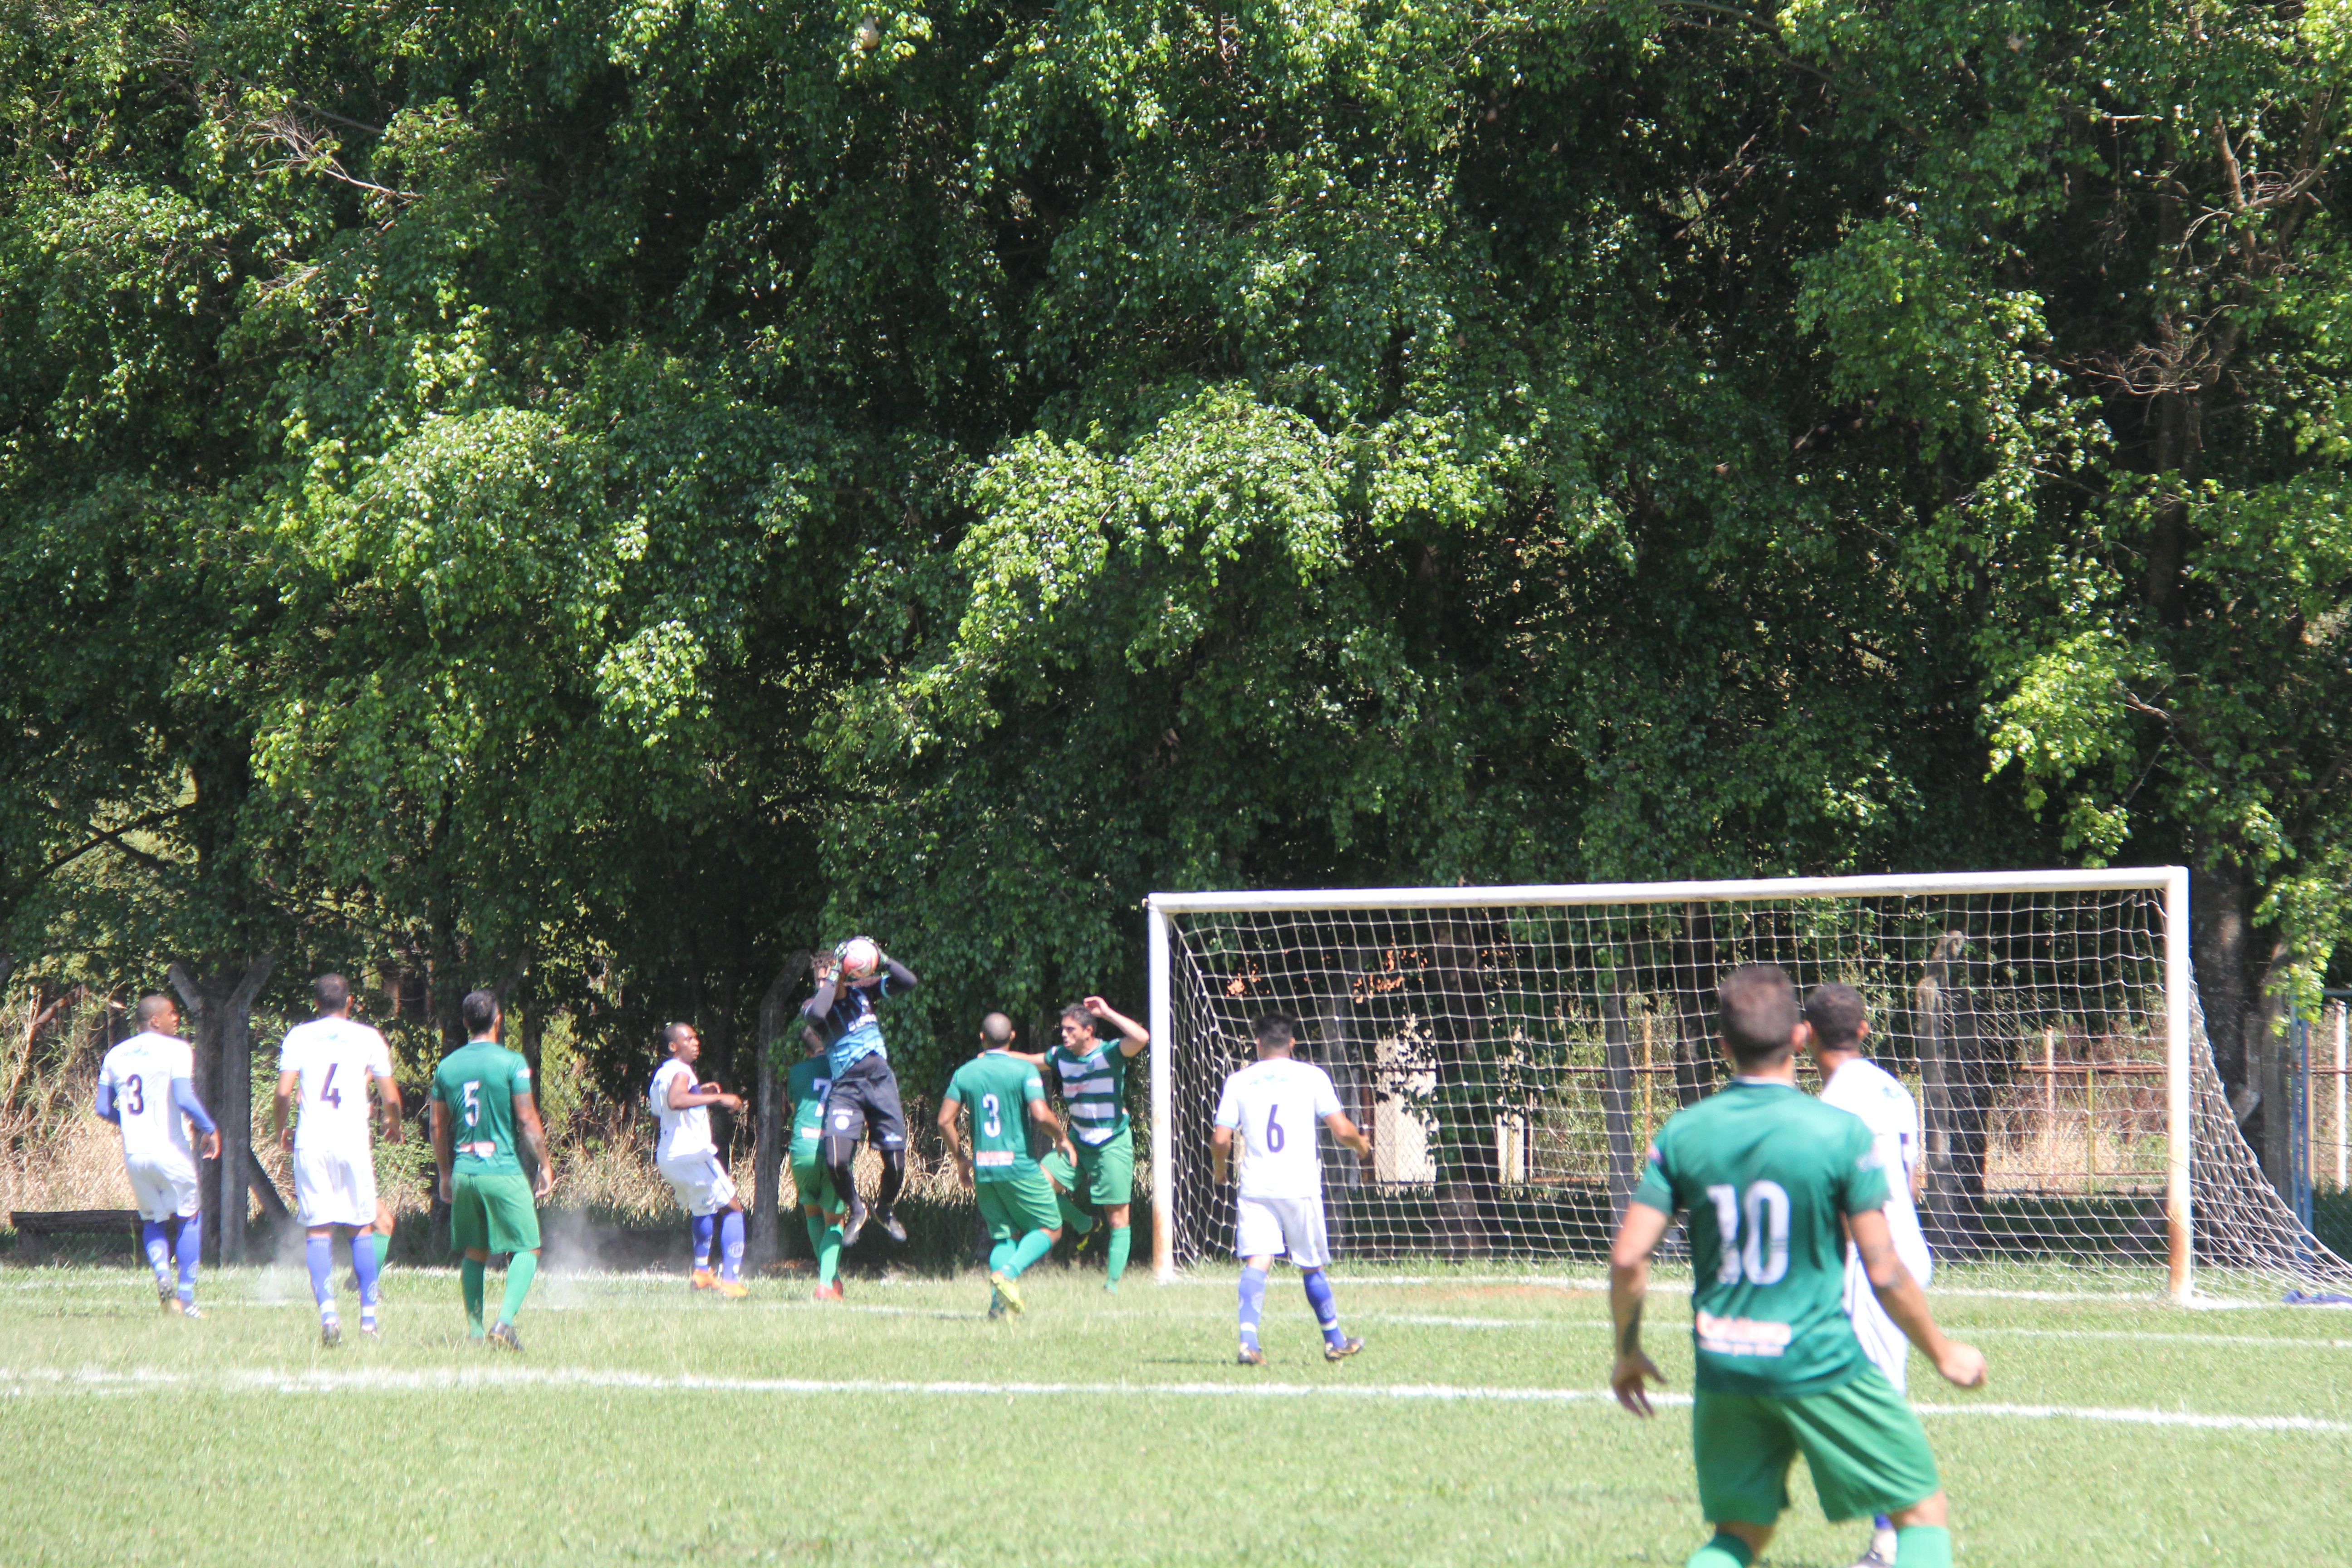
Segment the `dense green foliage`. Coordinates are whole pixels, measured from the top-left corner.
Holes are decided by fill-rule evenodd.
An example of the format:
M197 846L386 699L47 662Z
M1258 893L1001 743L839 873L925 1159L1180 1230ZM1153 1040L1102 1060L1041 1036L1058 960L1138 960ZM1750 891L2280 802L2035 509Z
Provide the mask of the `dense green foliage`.
M728 1052L794 949L867 928L937 982L904 1032L941 1050L982 1001L1034 1013L1078 987L1139 990L1141 894L1155 887L1558 879L2185 859L2199 868L2199 973L2232 1081L2264 987L2326 969L2347 927L2352 257L2334 210L2352 37L2344 6L2050 5L2021 0L1805 0L1779 11L1678 3L816 5L751 0L373 5L15 0L0 54L0 948L152 973L173 957L215 975L281 950L280 987L328 962L422 976L421 1008L501 975L583 1018L616 1076L650 1056L649 1022L690 1012Z

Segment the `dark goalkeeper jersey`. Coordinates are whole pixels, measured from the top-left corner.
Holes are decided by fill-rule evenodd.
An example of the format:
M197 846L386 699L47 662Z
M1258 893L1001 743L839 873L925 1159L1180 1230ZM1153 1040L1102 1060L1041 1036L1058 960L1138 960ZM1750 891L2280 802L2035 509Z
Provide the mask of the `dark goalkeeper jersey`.
M1651 1148L1648 1166L1633 1201L1670 1215L1685 1211L1694 1266L1694 1325L1697 1387L1713 1392L1790 1395L1817 1392L1852 1380L1869 1365L1843 1309L1844 1244L1840 1217L1884 1206L1887 1182L1868 1126L1850 1112L1825 1105L1790 1084L1744 1078L1667 1120Z

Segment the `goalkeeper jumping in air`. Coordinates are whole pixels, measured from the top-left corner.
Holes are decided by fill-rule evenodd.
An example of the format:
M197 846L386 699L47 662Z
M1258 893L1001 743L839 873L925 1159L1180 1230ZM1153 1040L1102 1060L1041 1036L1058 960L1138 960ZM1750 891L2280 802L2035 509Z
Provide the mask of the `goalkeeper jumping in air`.
M888 1060L876 1007L910 994L919 983L915 973L862 935L841 942L832 954L812 959L817 989L802 1011L822 1033L829 1055L830 1080L821 1151L836 1192L850 1200L851 1213L842 1231L842 1247L855 1246L868 1215L854 1186L853 1169L858 1141L869 1131L883 1165L873 1216L893 1241L904 1243L908 1236L892 1210L905 1179L907 1130L895 1076Z

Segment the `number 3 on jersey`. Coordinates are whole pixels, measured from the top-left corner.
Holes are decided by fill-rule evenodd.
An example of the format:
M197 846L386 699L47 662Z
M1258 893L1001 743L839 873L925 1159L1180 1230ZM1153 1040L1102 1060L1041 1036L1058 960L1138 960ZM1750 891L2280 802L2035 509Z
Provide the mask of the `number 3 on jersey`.
M1768 1179L1750 1184L1743 1200L1731 1184L1710 1184L1706 1190L1715 1208L1722 1249L1717 1279L1724 1284L1738 1283L1744 1272L1750 1284L1768 1287L1782 1279L1788 1270L1790 1202L1782 1185ZM1746 1218L1746 1235L1742 1238L1742 1211Z
M982 1125L984 1135L992 1139L1002 1136L1002 1124L999 1098L994 1093L989 1093L982 1095Z

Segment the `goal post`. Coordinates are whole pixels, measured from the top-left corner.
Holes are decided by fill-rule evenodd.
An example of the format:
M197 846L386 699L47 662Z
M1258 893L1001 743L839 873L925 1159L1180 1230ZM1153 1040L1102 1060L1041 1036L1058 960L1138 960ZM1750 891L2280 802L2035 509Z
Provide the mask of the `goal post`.
M1222 1077L1251 1058L1250 1020L1276 1010L1300 1019L1301 1054L1331 1070L1350 1115L1374 1137L1370 1166L1332 1155L1325 1181L1335 1240L1357 1256L1599 1259L1639 1173L1643 1149L1664 1117L1715 1087L1714 988L1722 973L1744 962L1780 963L1802 987L1839 979L1862 989L1872 1016L1871 1052L1914 1089L1927 1134L1921 1216L1941 1258L2054 1261L2142 1274L2185 1300L2200 1263L2238 1278L2352 1280L2352 1269L2315 1244L2261 1177L2215 1079L2190 977L2188 872L2172 868L1574 885L1154 893L1148 902L1153 1249L1160 1278L1230 1247L1230 1198L1208 1190L1208 1129Z

